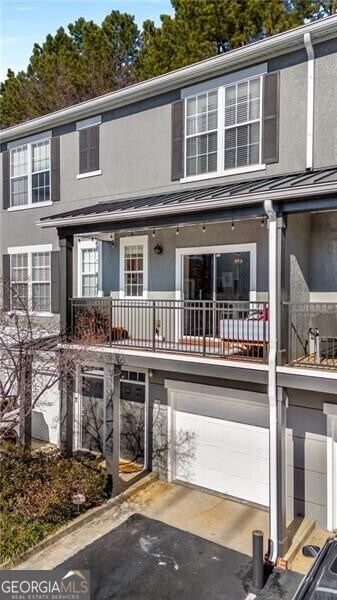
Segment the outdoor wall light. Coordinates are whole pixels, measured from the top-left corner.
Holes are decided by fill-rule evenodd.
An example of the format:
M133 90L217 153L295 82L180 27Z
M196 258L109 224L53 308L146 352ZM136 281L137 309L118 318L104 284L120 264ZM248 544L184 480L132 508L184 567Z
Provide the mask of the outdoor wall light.
M154 252L158 255L162 254L163 250L163 248L157 243L155 247L154 248Z

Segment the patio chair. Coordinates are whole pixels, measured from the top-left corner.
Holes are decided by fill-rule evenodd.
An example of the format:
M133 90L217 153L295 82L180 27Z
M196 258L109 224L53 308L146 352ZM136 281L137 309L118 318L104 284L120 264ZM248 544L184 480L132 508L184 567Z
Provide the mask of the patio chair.
M313 316L311 322L311 331L313 334L315 342L315 362L319 364L322 362L322 358L327 358L330 356L336 360L337 358L337 313L333 312L325 312L323 313L319 313Z

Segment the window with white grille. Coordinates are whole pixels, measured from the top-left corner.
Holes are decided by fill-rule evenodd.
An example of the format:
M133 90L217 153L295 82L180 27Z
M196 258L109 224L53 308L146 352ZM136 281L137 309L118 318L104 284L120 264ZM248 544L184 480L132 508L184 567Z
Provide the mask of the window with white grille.
M11 207L17 207L50 201L50 140L46 139L38 142L30 143L11 149L10 154L11 180L11 188L10 201Z
M132 245L124 247L124 292L126 296L131 296L142 297L144 288L144 252L143 245Z
M96 296L98 292L98 252L96 246L91 248L81 248L81 295L84 297Z
M213 172L217 170L217 138L218 116L218 90L210 92L204 93L186 100L186 175L188 176Z
M34 312L50 312L51 308L51 258L50 251L39 251L35 252L15 253L10 254L11 268L11 306L12 310L30 310Z
M250 170L254 170L254 166L261 165L261 129L262 107L262 77L258 76L247 80L220 87L216 90L205 92L185 99L185 177L196 177L205 175L225 175L231 172Z

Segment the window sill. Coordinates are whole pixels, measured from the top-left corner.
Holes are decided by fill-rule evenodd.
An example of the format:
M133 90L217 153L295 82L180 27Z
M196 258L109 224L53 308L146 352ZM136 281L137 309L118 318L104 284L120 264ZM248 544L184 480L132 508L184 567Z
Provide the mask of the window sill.
M78 180L87 178L97 176L102 174L102 172L101 170L97 170L97 171L90 172L81 174L79 174L76 176Z
M221 178L233 175L236 175L248 173L267 169L265 164L260 164L258 165L252 165L248 167L237 168L235 169L230 169L220 172L215 172L202 174L191 176L184 177L179 180L182 183L194 182L208 179Z
M13 212L35 208L41 208L54 205L52 201L44 201L46 202L35 203L25 204L27 205L9 207L6 212Z

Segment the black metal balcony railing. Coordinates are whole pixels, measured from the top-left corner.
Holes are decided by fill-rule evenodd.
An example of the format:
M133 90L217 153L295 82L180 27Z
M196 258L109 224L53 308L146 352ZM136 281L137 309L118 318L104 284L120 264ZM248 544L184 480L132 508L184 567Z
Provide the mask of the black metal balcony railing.
M289 337L288 341L289 355L289 365L301 366L330 369L337 369L337 304L333 303L301 303L301 304L289 304Z
M178 352L216 357L248 359L266 362L269 330L267 303L255 302L241 302L132 299L118 300L110 298L71 298L71 331L73 339L87 341L98 344L148 350L155 352Z

